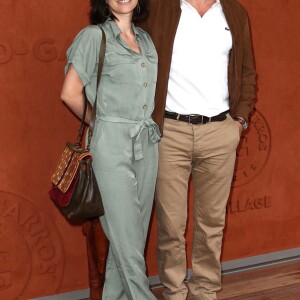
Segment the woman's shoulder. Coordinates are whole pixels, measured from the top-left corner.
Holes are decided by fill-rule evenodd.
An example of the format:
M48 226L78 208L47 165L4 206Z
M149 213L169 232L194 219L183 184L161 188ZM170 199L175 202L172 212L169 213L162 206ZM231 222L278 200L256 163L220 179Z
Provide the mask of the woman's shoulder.
M144 41L147 46L147 47L151 48L155 48L151 37L149 34L149 33L142 29L138 27L136 27L136 29L139 35Z
M143 41L143 45L144 45L145 52L148 57L151 56L153 57L153 60L157 60L157 54L155 46L149 34L144 30L138 27L136 27L136 29L139 35Z
M70 46L67 51L67 56L70 57L79 51L80 52L85 53L93 51L97 52L100 47L102 37L102 33L99 26L95 25L89 25L78 32Z
M139 27L136 27L136 29L139 35L144 38L150 40L152 40L150 36L146 31Z
M90 25L84 28L76 35L75 39L86 38L90 38L99 37L97 38L101 37L102 33L99 26L97 25Z

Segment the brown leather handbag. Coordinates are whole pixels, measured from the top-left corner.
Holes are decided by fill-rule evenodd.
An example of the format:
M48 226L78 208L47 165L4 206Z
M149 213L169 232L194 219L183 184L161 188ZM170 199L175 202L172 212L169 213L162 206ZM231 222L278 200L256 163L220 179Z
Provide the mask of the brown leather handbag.
M78 134L76 143L68 143L51 178L53 186L49 193L50 197L65 217L70 219L81 218L85 219L104 215L104 210L101 196L97 181L95 177L92 165L92 156L90 152L90 146L93 134L97 108L97 94L104 60L106 44L106 35L101 27L102 32L102 39L99 56L98 72L97 77L96 96L89 125L87 146L83 149L82 142L85 124L84 123L88 105L87 97L84 89L83 91L85 103L84 104L84 110Z

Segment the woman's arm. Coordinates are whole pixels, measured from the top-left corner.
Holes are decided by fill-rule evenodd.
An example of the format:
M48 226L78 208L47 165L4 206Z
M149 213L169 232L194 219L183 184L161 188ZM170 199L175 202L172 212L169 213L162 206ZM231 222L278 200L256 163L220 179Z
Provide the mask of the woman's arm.
M83 84L76 70L73 65L71 65L65 77L62 88L61 95L61 99L74 114L81 119L83 114L84 106ZM85 123L89 124L90 119L91 115L91 106L88 102L88 107L85 119Z

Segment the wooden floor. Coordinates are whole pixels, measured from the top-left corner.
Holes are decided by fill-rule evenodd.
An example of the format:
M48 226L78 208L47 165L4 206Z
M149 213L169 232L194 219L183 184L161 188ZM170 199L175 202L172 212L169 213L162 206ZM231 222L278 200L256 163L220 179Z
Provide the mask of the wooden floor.
M218 300L224 299L231 300L300 300L300 262L296 263L293 263L251 271L230 275L223 276L223 288L218 294ZM162 289L157 288L152 290L158 300L163 300L162 293ZM191 300L190 296L187 300Z

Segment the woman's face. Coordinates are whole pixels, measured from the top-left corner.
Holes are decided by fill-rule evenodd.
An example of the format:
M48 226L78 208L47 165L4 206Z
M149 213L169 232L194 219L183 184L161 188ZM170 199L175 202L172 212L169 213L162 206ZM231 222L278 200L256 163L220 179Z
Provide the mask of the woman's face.
M118 16L127 15L132 15L133 11L137 5L138 4L138 0L106 0L107 4L114 15L118 18Z

